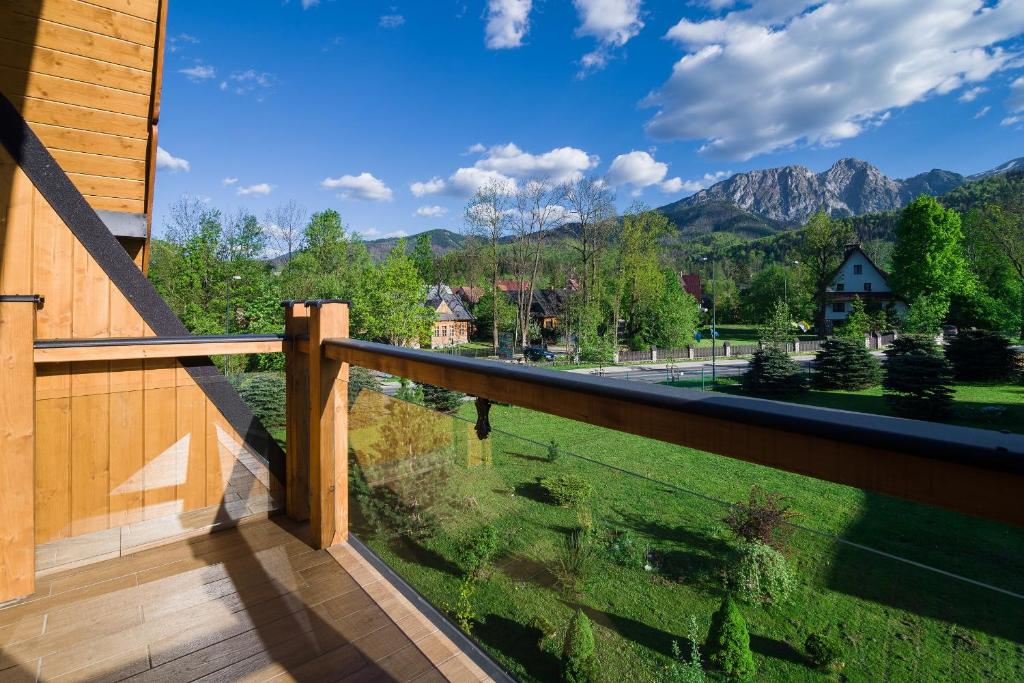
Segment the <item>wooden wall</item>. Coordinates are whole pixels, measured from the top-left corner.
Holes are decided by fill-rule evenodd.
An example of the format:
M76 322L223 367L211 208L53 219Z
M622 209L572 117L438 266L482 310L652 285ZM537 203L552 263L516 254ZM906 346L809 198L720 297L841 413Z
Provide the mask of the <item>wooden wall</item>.
M153 360L40 365L36 382L35 508L36 542L42 543L211 506L220 506L233 518L271 507L270 490L278 488L270 475L178 361ZM36 338L98 338L155 334L10 156L0 146L0 197L9 197L6 205L0 204L0 294L33 293L45 296L45 304L36 314Z
M94 209L148 214L152 192L152 172L156 149L155 126L158 116L162 42L162 0L3 0L0 4L0 90L13 102Z

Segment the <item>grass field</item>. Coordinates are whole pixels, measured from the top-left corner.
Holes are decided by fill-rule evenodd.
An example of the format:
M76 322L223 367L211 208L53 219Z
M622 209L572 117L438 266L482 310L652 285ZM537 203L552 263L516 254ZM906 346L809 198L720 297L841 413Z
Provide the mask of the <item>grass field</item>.
M688 652L685 638L690 617L696 617L702 638L722 594L721 571L728 566L733 540L722 522L726 502L744 498L753 483L789 495L802 527L791 532L787 553L799 585L789 603L771 607L744 605L760 681L819 680L827 677L808 666L800 650L810 631L830 628L842 638L846 680L867 681L1024 680L1024 601L838 542L830 535L1024 594L1024 531L965 517L737 461L508 406L491 409L492 437L481 443L472 433L473 408L466 406L462 421L364 391L351 409L351 450L376 493L370 498L354 495L353 525L356 533L431 601L441 608L456 606L462 575L457 561L468 537L485 522L497 528L502 543L494 569L480 580L472 599L472 635L518 678L540 681L556 680L561 637L573 609L584 608L595 624L601 681L664 681L673 640ZM551 504L536 482L551 473L573 473L585 477L595 491L590 507L599 538L609 530L630 529L652 548L657 571L619 565L602 549L582 593L568 594L555 582L561 545L579 513ZM366 513L381 505L398 513L385 522L371 522ZM546 444L555 440L565 451L552 463ZM410 520L424 522L420 533L401 533Z

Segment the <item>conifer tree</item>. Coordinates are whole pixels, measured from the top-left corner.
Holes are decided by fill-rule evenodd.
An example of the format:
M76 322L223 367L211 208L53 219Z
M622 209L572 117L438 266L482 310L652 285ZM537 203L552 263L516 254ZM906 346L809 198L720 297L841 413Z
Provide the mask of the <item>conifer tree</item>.
M996 381L1005 380L1013 374L1016 361L1016 353L1004 336L997 332L981 330L962 330L957 334L949 339L945 348L945 357L952 365L955 378L962 381Z
M749 634L743 616L730 596L726 596L717 612L714 614L705 647L709 660L713 666L731 678L746 679L756 674L751 650Z
M920 419L938 420L948 416L951 411L953 391L949 385L953 381L952 369L931 335L909 334L898 337L886 352L887 360L883 385L886 399L894 411L902 416Z
M824 341L814 361L814 381L816 386L823 389L859 390L875 386L881 381L881 365L865 346L863 338L842 338L837 336Z
M589 683L594 680L594 636L590 621L582 610L577 609L568 627L564 644L562 662L562 678L565 683Z

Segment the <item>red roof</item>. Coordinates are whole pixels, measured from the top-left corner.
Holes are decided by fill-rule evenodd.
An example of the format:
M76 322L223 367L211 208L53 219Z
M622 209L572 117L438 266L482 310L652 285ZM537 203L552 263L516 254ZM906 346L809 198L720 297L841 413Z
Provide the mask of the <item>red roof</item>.
M515 291L517 292L529 290L529 281L498 280L497 285L499 290L505 292Z
M685 291L690 294L699 302L702 300L702 292L700 276L699 274L684 274L680 273L679 277L682 286Z

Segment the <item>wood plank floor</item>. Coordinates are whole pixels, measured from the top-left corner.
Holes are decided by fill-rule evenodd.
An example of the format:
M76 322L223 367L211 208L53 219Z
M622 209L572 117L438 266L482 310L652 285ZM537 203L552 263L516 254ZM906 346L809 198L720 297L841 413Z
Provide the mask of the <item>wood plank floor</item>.
M273 518L39 578L36 593L18 604L0 609L0 681L175 681L298 680L321 681L489 681L484 673L353 549L341 544L329 551L314 551L300 539L304 530L282 517Z

